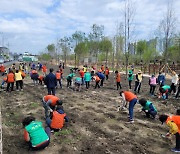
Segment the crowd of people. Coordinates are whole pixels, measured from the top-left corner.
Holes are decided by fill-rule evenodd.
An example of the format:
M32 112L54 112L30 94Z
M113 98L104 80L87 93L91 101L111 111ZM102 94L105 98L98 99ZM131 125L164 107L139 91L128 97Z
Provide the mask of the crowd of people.
M64 126L65 122L68 122L68 118L65 113L62 104L62 100L56 96L56 89L59 87L61 90L63 88L62 79L65 79L67 83L66 86L67 88L71 88L76 91L81 91L81 88L84 87L88 90L91 85L94 89L103 87L105 80L109 80L109 76L110 72L109 68L102 65L100 69L96 69L93 65L91 68L85 65L80 69L71 68L69 74L64 78L63 73L64 65L60 64L58 69L54 74L54 69L52 68L49 69L49 74L47 74L47 68L45 64L38 63L37 66L35 63L29 64L29 68L26 63L20 63L18 68L16 68L16 64L14 64L6 71L5 67L1 65L2 74L4 77L2 82L1 87L4 88L4 84L7 83L6 92L10 92L14 90L14 83L16 83L16 91L23 91L23 79L28 75L30 75L34 85L44 85L47 89L47 95L43 97L42 101L42 105L45 111L45 117L47 126L44 130L42 122L36 121L35 117L26 117L22 123L25 129L24 134L24 138L29 144L32 149L37 150L42 149L49 145L50 139L50 135L52 131L59 131ZM129 118L128 123L134 123L133 110L136 104L140 104L142 106L142 110L148 118L155 119L158 113L157 109L153 103L145 98L138 99L137 94L139 94L141 90L141 85L144 77L142 72L143 71L139 70L136 75L133 68L129 66L128 75L128 80L129 90L121 90L119 94L122 99L122 106L117 108L120 110L126 110L127 106L129 111ZM166 84L166 80L165 76L161 71L157 77L153 74L149 79L149 83L150 88L149 93L150 96L156 96L163 99L167 99L170 94L174 95L174 98L178 99L180 91L180 75L177 75L175 71L173 71L169 68L172 74L171 85ZM167 138L171 134L176 134L176 147L172 151L176 152L180 152L180 115L170 116L164 114L159 116L159 120L163 123L166 122L170 129L169 133L165 134ZM115 78L116 88L118 91L123 88L121 81L121 74L117 69L114 74ZM132 81L135 80L135 86L133 91L132 89ZM92 86L92 82L95 82L94 86Z

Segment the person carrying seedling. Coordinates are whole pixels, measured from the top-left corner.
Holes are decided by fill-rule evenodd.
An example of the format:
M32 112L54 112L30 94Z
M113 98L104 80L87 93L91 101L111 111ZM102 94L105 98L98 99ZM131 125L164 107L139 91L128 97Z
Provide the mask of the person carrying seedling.
M57 131L58 131L63 128L63 127L66 121L67 123L68 121L68 116L67 118L65 111L64 113L63 106L61 105L57 105L56 110L55 110L49 114L51 115L46 118L46 124L52 129L50 130Z
M161 116L160 114L159 119L162 123L162 125L165 121L167 125L170 129L169 131L166 135L162 135L163 137L167 137L167 138L171 136L171 135L175 135L176 139L176 144L175 148L172 148L171 151L174 152L180 152L180 116L178 115L174 115L170 116L164 114L162 115Z
M45 96L44 96L42 101L44 109L45 109L45 117L48 117L48 111L53 112L54 108L55 110L56 105L62 105L62 100L59 100L61 99L56 96L52 95L47 95Z
M38 121L36 121L34 117L30 116L25 118L24 118L22 122L24 129L24 140L29 143L29 147L33 150L41 150L48 146L50 142L50 137L51 131L49 127L43 128L42 122Z
M127 106L127 102L129 102L129 121L127 122L132 123L134 123L133 116L133 111L134 107L138 100L137 101L137 96L133 93L129 91L122 91L119 93L123 100L123 104L121 108L122 109L123 109Z
M164 99L168 99L168 94L170 90L171 87L169 85L165 85L159 88L160 93L159 98L162 97Z
M120 73L116 70L115 72L116 76L116 81L117 89L118 91L120 87L120 90L122 88L121 85L120 81L121 81Z
M146 116L146 117L150 118L155 119L156 115L157 115L157 111L155 107L152 103L153 102L148 101L144 98L143 98L139 100L139 104L143 107L142 110L143 111L145 112Z

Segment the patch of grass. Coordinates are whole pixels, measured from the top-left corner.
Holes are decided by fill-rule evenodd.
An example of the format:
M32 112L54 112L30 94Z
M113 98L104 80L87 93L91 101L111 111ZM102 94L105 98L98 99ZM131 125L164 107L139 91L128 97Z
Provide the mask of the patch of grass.
M31 102L30 107L31 109L35 109L35 108L39 107L39 104L35 102Z
M64 139L63 138L62 143L69 144L73 143L72 142L72 140L70 139Z
M68 135L72 134L72 130L68 129L64 129L60 131L54 133L56 137L57 136L64 135Z

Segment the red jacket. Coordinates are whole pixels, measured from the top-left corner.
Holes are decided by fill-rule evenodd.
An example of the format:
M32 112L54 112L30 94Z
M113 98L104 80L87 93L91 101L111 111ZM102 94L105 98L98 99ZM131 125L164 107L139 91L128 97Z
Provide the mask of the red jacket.
M7 83L13 83L15 80L15 75L13 73L9 73L7 76Z
M83 72L85 71L81 70L79 72L81 78L83 78L85 73Z

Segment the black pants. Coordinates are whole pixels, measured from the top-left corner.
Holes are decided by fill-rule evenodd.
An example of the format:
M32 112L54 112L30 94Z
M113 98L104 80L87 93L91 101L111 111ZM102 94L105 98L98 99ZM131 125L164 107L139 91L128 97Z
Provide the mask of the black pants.
M133 80L129 80L129 86L130 90L132 87L131 85L132 81Z
M120 82L116 82L117 86L117 91L120 87L121 90L122 86L121 88L121 83Z
M18 81L16 81L16 89L18 90L20 86L20 89L24 88L23 87L23 81L21 80Z
M178 133L175 134L176 138L176 147L175 148L179 150L180 150L180 134Z
M108 80L108 75L106 75L106 80Z
M7 83L7 87L6 91L9 91L10 86L11 87L11 91L13 91L14 83L14 82L10 83Z
M97 87L100 88L99 81L96 81L95 90Z
M72 80L68 80L67 78L67 87L71 86L72 82Z
M180 86L179 84L178 90L176 94L176 98L178 98L180 93Z
M176 92L176 85L173 83L171 84L170 93L173 91L175 94Z
M138 89L138 94L140 92L141 84L141 82L135 81L135 87L134 91L135 93Z
M55 95L55 87L53 88L48 88L48 95Z
M59 82L60 88L62 88L62 86L61 79L57 79L58 84Z
M146 113L144 114L146 114L146 117L150 118L150 117L154 119L157 114L157 112L155 111L150 111L146 112L145 111L146 110L142 110Z
M100 87L101 86L103 86L104 79L101 79Z
M156 85L150 85L150 94L153 95L154 95L154 90L155 92Z
M42 80L38 79L40 85L42 85L43 81L42 83Z
M90 85L90 81L85 81L86 87L88 89Z

